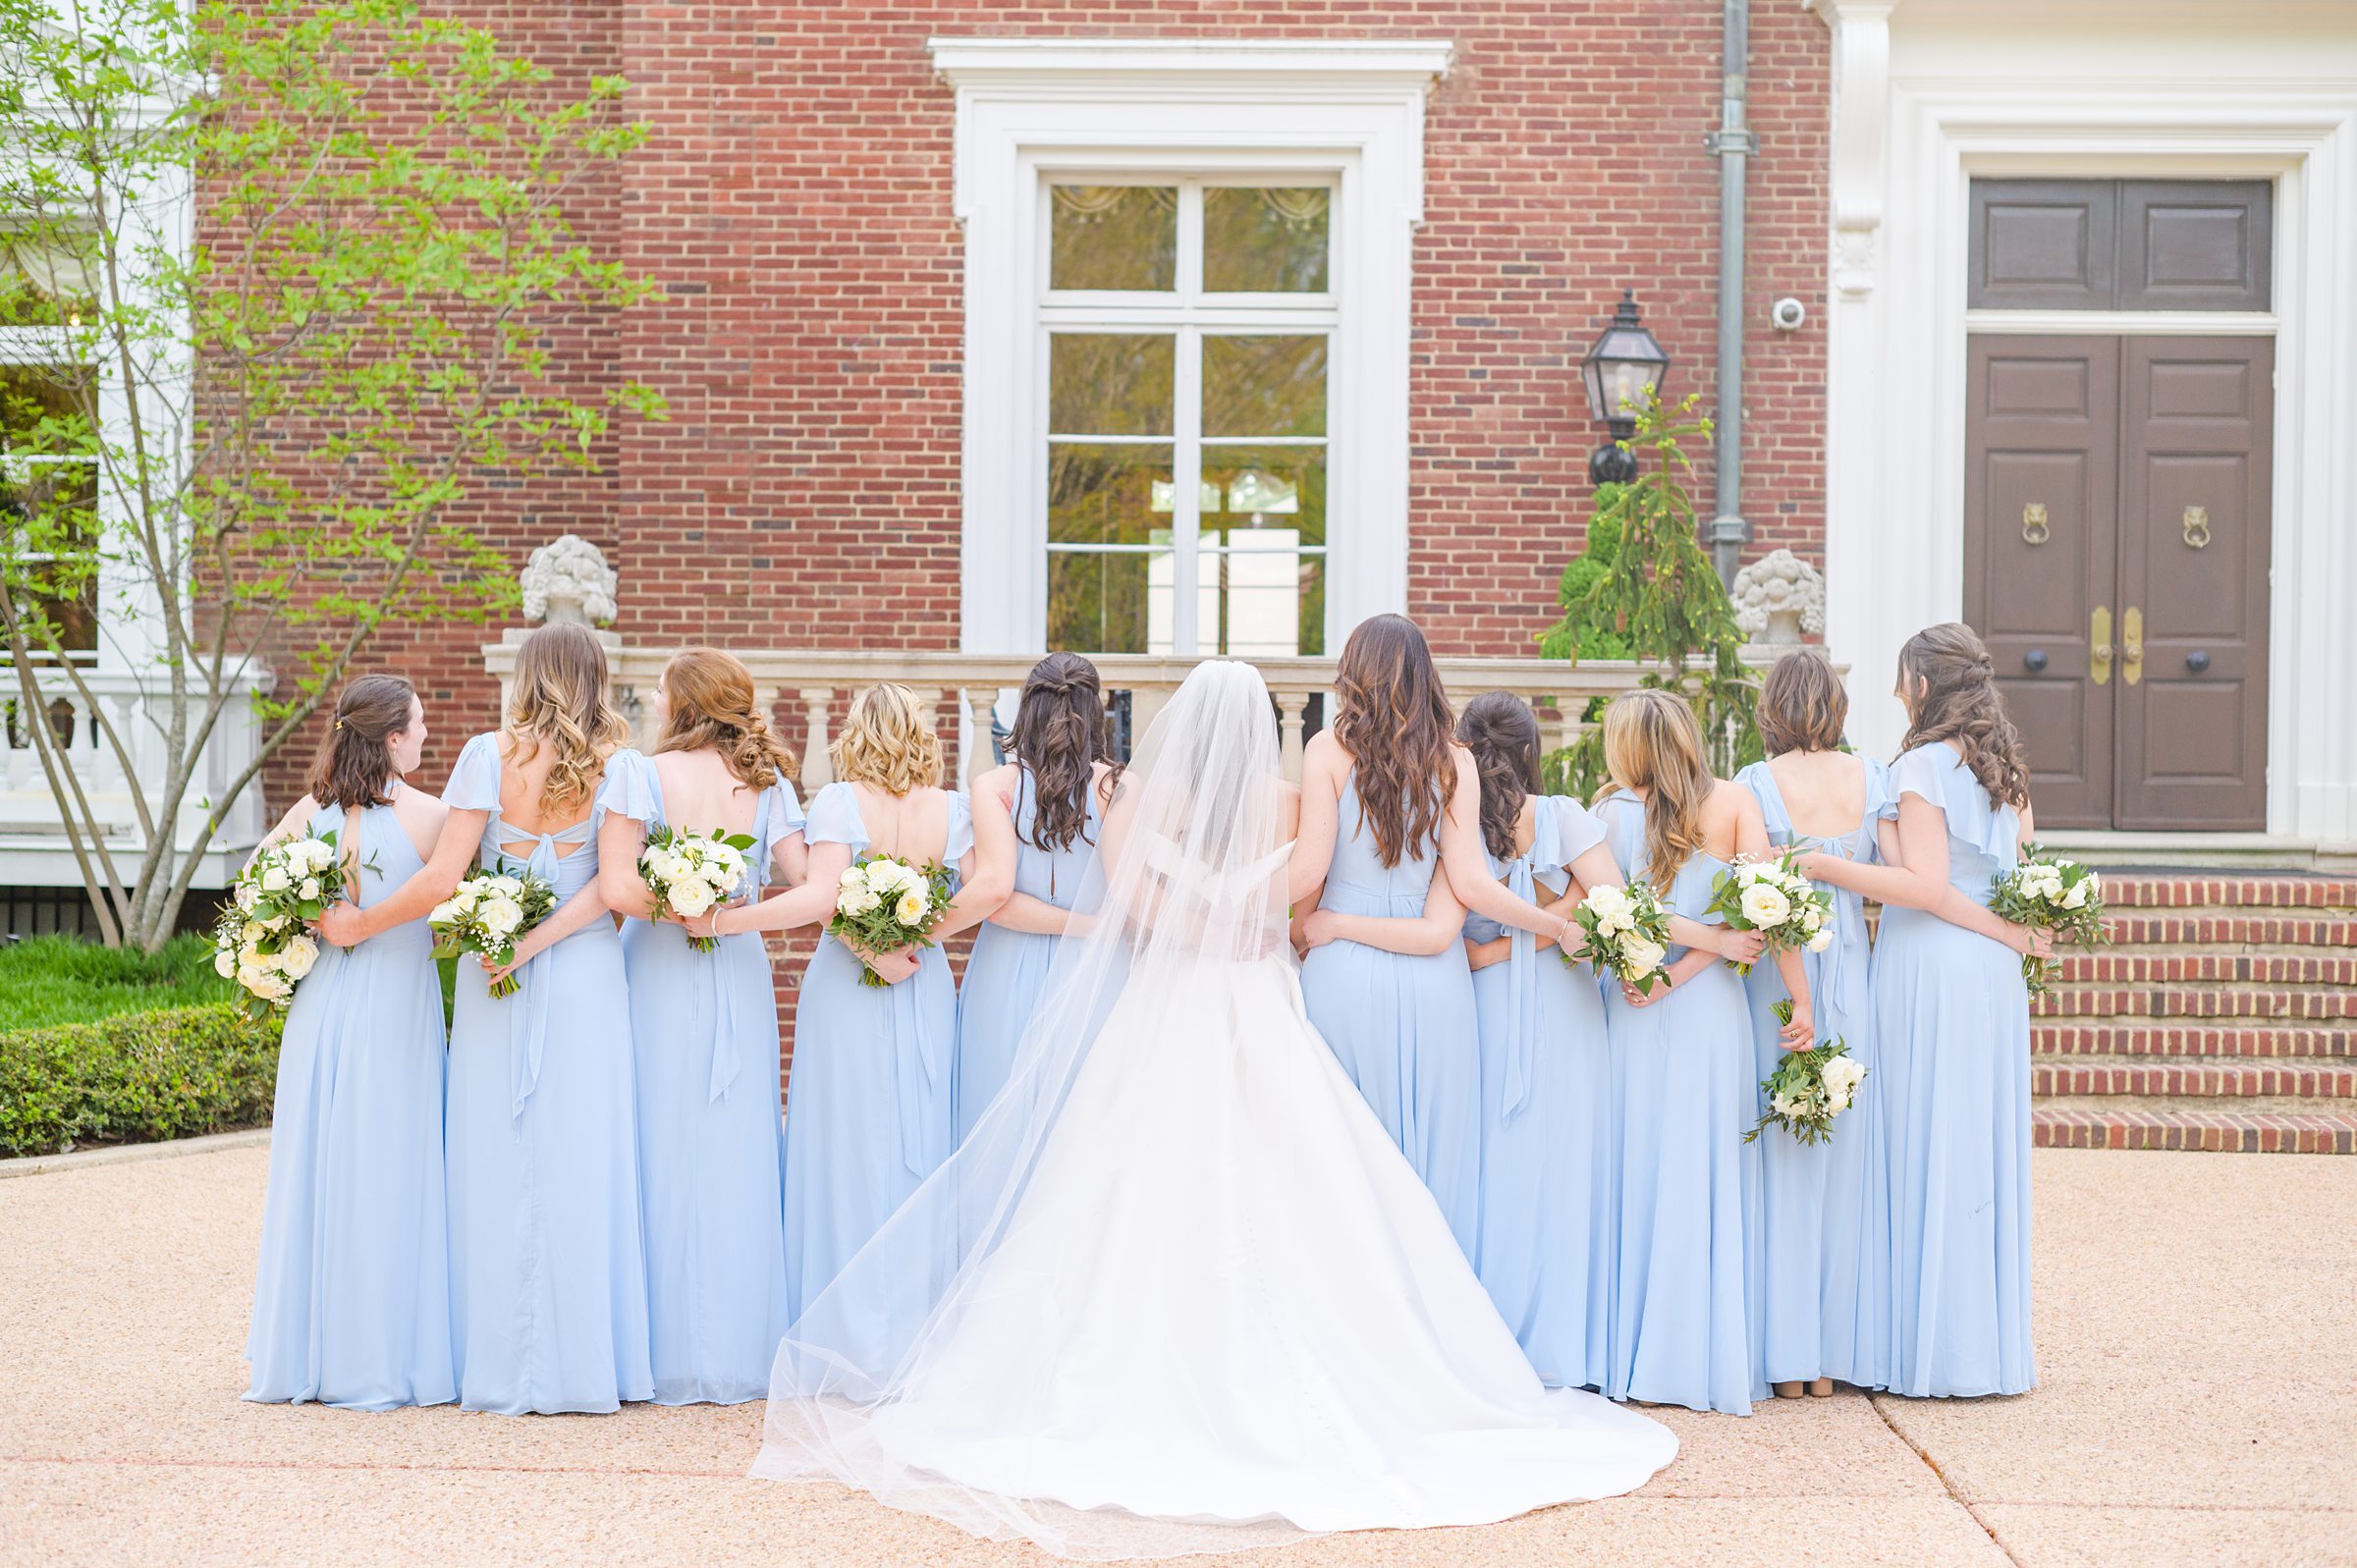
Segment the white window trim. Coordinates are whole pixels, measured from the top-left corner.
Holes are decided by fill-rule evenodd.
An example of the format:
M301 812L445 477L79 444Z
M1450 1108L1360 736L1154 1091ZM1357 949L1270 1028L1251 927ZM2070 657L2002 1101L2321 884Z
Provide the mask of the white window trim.
M956 90L955 214L966 232L960 646L965 652L1029 653L1045 648L1044 377L1037 308L1044 294L1041 196L1047 177L1062 173L1312 176L1337 185L1331 237L1336 322L1330 365L1327 618L1329 647L1364 616L1406 608L1409 307L1413 230L1422 218L1423 101L1452 59L1446 40L931 39L933 65Z

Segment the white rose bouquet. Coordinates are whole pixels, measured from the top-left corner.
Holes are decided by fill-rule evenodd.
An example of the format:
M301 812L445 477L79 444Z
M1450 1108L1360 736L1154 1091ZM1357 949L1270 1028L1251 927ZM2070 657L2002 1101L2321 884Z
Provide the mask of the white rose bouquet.
M453 957L472 950L500 965L512 961L517 941L547 918L557 906L554 889L546 880L530 875L515 876L503 872L479 872L463 881L449 898L429 911L426 919L436 938L435 957ZM512 972L490 985L489 995L497 999L511 996L521 988L520 977Z
M306 928L345 893L348 874L333 831L285 838L264 846L232 885L230 901L215 922L213 966L218 975L235 981L247 995L242 1005L250 1017L289 1007L296 984L310 972L318 957L318 943Z
M1995 883L1988 906L2003 919L2055 934L2056 942L2091 946L2107 942L2100 875L2091 867L2046 854L2039 845L2028 845L2018 866ZM2041 958L2035 952L2023 955L2021 973L2031 995L2042 994L2059 972L2059 962Z
M905 946L930 946L929 933L953 898L949 873L937 864L915 866L888 855L861 855L840 877L835 913L826 927L838 940L865 952L880 953ZM859 981L869 987L882 987L887 983L864 966Z
M1774 859L1739 857L1727 870L1715 875L1710 909L1720 914L1729 928L1762 934L1769 953L1801 948L1822 952L1835 939L1833 892L1818 888L1797 870L1798 846L1792 846ZM1749 975L1751 963L1735 963L1737 974Z
M1572 915L1586 936L1577 949L1562 954L1565 964L1586 962L1648 995L1663 978L1663 966L1669 944L1669 918L1651 885L1639 881L1623 887L1600 886L1589 892Z
M656 898L656 917L668 913L689 918L703 915L743 889L747 879L746 853L756 842L749 834L727 835L717 829L705 836L660 826L649 833L636 869ZM688 943L695 951L710 952L718 946L716 937L689 935Z
M1760 1086L1771 1107L1742 1141L1755 1142L1770 1124L1782 1127L1804 1146L1830 1140L1832 1119L1850 1108L1868 1069L1847 1054L1843 1042L1836 1038L1809 1049L1786 1052L1770 1076ZM1780 999L1771 1008L1782 1024L1790 1021L1791 1001Z

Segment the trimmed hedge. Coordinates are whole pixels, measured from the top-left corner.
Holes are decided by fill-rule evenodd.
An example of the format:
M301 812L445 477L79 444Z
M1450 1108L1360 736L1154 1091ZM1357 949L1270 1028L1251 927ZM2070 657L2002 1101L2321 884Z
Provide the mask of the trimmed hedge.
M0 1034L0 1156L51 1155L80 1145L148 1142L265 1124L271 1115L282 1017L247 1020L232 1005L210 1004L122 1014L100 1020Z

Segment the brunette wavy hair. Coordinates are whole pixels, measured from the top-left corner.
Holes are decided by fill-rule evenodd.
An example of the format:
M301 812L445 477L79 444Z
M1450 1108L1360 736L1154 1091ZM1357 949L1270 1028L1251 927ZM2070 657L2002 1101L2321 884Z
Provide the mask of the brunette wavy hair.
M2010 720L1995 678L1992 660L1981 638L1966 624L1951 622L1930 626L1908 640L1898 658L1899 687L1911 721L1901 746L1902 753L1929 742L1951 740L1994 805L2026 806L2029 802L2028 770L2019 733Z
M739 781L754 790L766 789L781 779L798 781L798 764L771 730L768 715L762 710L750 673L735 656L706 646L683 649L666 666L662 677L669 712L664 732L654 749L656 753L711 749L719 754Z
M1396 867L1410 849L1431 843L1453 797L1457 773L1452 752L1453 713L1422 631L1404 616L1383 613L1361 622L1349 635L1339 661L1335 686L1339 710L1333 727L1336 738L1354 764L1356 789L1365 821L1374 831L1378 857L1386 867Z
M1521 805L1540 788L1540 729L1529 702L1509 691L1491 691L1471 699L1459 717L1454 733L1467 746L1475 762L1480 787L1480 822L1484 842L1494 856L1503 861L1513 858Z
M941 783L942 751L931 715L908 686L889 681L870 686L855 696L845 726L831 746L839 782L871 784L892 795L903 796L917 788L935 786Z
M540 810L554 816L590 802L609 755L629 741L629 726L614 705L609 671L603 649L588 627L576 623L550 623L531 631L519 648L512 693L506 712L506 730L516 746L512 760L519 765L531 761L547 745L554 758L541 791Z
M1757 705L1757 726L1769 757L1794 752L1838 750L1843 741L1848 697L1829 656L1820 648L1805 648L1781 656L1765 676Z
M307 790L316 801L350 811L390 803L391 795L387 786L393 774L389 737L409 728L414 689L409 678L393 674L370 674L349 680L338 694L327 733L323 736L307 780Z
M1040 660L1024 681L1009 745L1010 753L1034 782L1034 809L1031 838L1036 847L1053 852L1085 840L1090 790L1095 786L1094 763L1104 761L1118 774L1119 764L1111 757L1100 675L1090 660L1071 652L1056 652Z
M1705 846L1704 807L1716 784L1705 757L1701 731L1690 705L1673 692L1641 687L1621 694L1608 705L1602 722L1609 780L1599 798L1618 790L1645 790L1645 837L1650 880L1660 892L1669 892L1680 868Z

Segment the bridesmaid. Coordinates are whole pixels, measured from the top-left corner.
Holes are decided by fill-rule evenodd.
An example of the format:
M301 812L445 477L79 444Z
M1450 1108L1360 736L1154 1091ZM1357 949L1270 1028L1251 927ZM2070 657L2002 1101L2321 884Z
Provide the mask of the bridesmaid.
M305 1402L377 1410L456 1399L449 1302L442 1123L446 1044L440 990L423 922L412 918L348 950L326 946L296 993L286 1019L279 1059L268 1187L247 1357L253 1369L248 1400ZM421 705L407 678L373 674L344 686L303 796L270 836L271 842L312 830L335 833L362 906L422 866L446 815L441 800L403 782L419 764L427 733Z
M555 886L558 909L517 943L512 964L460 963L447 1104L452 1290L462 1406L503 1414L610 1411L652 1394L638 1187L630 1010L620 939L597 886L600 854L629 856L632 828L597 803L603 773L629 731L613 706L604 652L586 626L550 623L521 645L504 728L466 742L444 796L450 810L429 864L387 899L362 911L338 910L330 939L344 944L423 914L476 866L525 869ZM503 1000L488 995L490 982L512 971L521 988Z
M1554 946L1476 914L1462 928L1472 965L1481 1076L1481 1204L1477 1272L1544 1381L1556 1386L1601 1385L1605 1379L1610 1277L1605 1217L1612 1193L1609 1058L1604 1003L1594 971L1565 965ZM1472 755L1479 775L1482 839L1493 871L1515 894L1570 909L1594 887L1621 883L1601 823L1574 799L1540 794L1540 730L1527 701L1501 690L1471 700L1455 730Z
M1999 918L1985 906L1994 880L2011 870L2033 833L2026 765L1981 640L1964 624L1946 623L1919 632L1901 650L1897 692L1911 724L1891 775L1881 834L1882 866L1859 865L1823 852L1804 857L1805 874L1884 903L1870 988L1891 1228L1891 1304L1887 1387L1911 1397L2022 1393L2036 1383L2030 1327L2031 1119L2028 1006L2018 965L2024 953L2052 951L2050 936Z
M1672 692L1641 688L1615 699L1603 720L1610 783L1597 807L1616 862L1630 880L1648 879L1672 916L1667 981L1647 998L1621 986L1605 988L1617 1174L1614 1296L1604 1390L1610 1397L1748 1414L1756 1386L1747 1308L1747 1204L1757 1159L1741 1139L1755 1119L1756 1089L1750 1018L1742 982L1725 962L1756 959L1763 944L1756 934L1729 930L1707 912L1714 878L1738 854L1764 854L1769 844L1759 806L1745 788L1711 777L1690 706ZM1807 983L1795 954L1778 960L1796 1001L1786 1038L1805 1042L1812 1030Z
M1833 1140L1808 1147L1776 1128L1762 1133L1754 1261L1754 1330L1761 1375L1781 1398L1831 1395L1834 1378L1870 1389L1886 1381L1889 1217L1880 1169L1883 1135L1868 997L1869 952L1862 899L1853 892L1835 890L1832 943L1823 952L1803 952L1818 1042L1837 1038L1869 1074L1850 1109L1836 1120ZM1808 843L1826 855L1851 861L1872 860L1879 817L1888 799L1888 769L1841 750L1847 702L1840 678L1821 649L1786 654L1767 674L1756 718L1769 759L1748 765L1736 778L1757 800L1772 846ZM1787 995L1779 967L1761 964L1748 977L1757 1079L1766 1080L1788 1048L1771 1006Z
M648 830L749 835L747 897L772 880L801 882L807 862L793 759L772 732L745 666L724 651L690 647L670 660L655 690L655 715L662 734L651 759L626 749L610 758L604 791L610 821L626 825L624 851L602 859L600 881L608 904L628 918L623 931L637 1090L637 1133L655 1403L737 1403L765 1397L773 1356L790 1321L786 1309L779 1033L772 966L760 936L730 936L714 953L697 952L677 921L650 922L655 900L635 865Z
M1519 929L1561 938L1569 922L1503 887L1491 871L1478 831L1479 787L1470 754L1453 739L1453 715L1423 634L1406 617L1379 614L1354 628L1338 663L1335 723L1305 746L1299 833L1288 869L1288 895L1295 911L1424 922L1432 946L1397 951L1348 935L1309 947L1300 975L1310 1018L1439 1204L1469 1260L1478 1254L1480 1062L1462 1025L1473 1009L1472 977L1456 925L1465 907Z
M952 1105L956 1000L944 939L985 920L1011 892L1015 853L1014 824L1003 799L986 791L973 811L964 796L940 788L941 753L931 719L908 687L887 682L860 692L832 750L837 780L812 798L808 819L810 882L783 895L722 911L708 925L723 936L823 923L832 913L840 875L866 851L955 867L961 886L932 934L936 946L870 955L823 934L801 982L796 1006L783 1188L788 1317L796 1320L871 1234L954 1150ZM892 984L879 990L859 983L862 965Z
M1013 895L979 928L958 998L958 1048L952 1076L956 1142L963 1143L981 1113L1005 1085L1025 1026L1043 989L1119 770L1108 754L1104 705L1098 671L1085 657L1059 651L1038 662L1023 686L1010 746L1012 760L975 781L973 790L1009 801L1017 844Z

